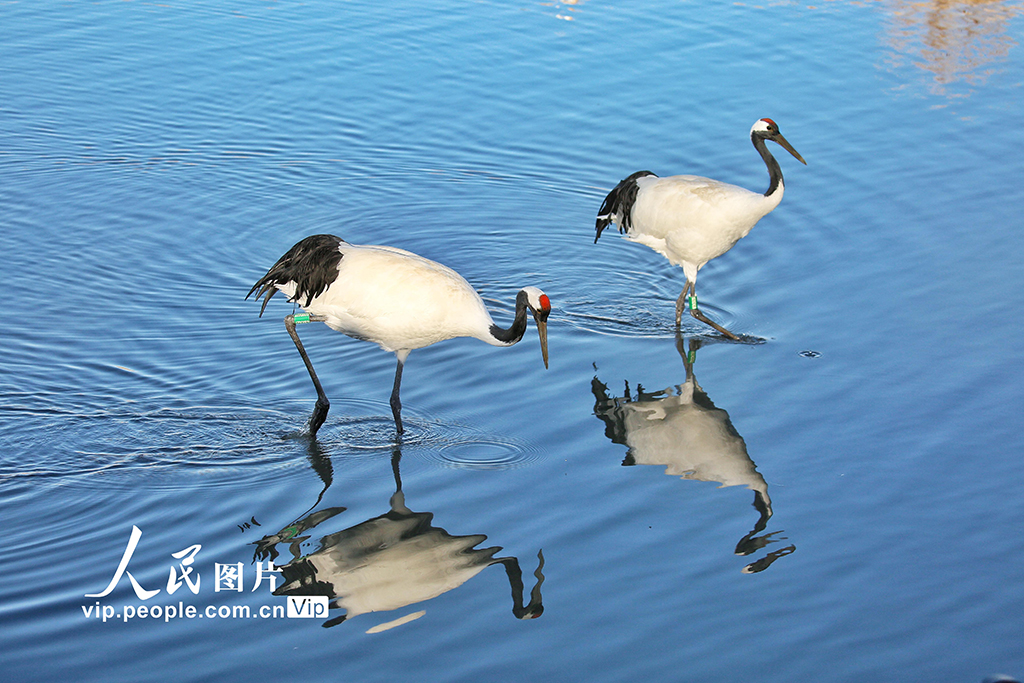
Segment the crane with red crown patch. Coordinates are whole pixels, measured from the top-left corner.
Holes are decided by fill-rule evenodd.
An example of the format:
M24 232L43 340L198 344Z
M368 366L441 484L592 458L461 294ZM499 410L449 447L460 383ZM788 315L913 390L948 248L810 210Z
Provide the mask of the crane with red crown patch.
M545 369L548 365L547 320L552 308L549 297L537 287L528 286L517 292L514 322L506 329L495 324L476 290L453 269L405 250L387 246L350 244L333 235L316 235L304 238L287 251L250 290L247 296L262 298L261 317L270 299L279 291L306 312L285 317L286 327L306 366L319 397L309 421L309 432L314 437L328 415L329 403L310 360L296 332L295 325L302 322L323 322L333 329L360 340L373 342L396 355L397 365L390 402L398 435L404 432L401 416L400 387L404 364L411 351L454 337L472 337L497 346L512 346L522 339L527 328L527 312L531 313L537 325Z

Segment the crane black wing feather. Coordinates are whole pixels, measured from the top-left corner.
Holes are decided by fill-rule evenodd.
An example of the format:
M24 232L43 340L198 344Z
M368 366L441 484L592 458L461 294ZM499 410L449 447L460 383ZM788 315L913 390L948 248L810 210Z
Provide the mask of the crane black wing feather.
M596 243L604 229L613 222L618 224L620 233L628 231L631 227L631 213L639 188L636 182L638 178L657 175L649 171L638 171L619 182L616 186L606 197L597 215L595 243Z
M278 290L278 285L290 282L295 282L295 293L290 301L299 301L305 298L305 303L300 305L309 306L313 298L323 293L337 278L339 264L343 256L339 246L346 243L340 238L333 235L322 234L306 237L288 250L250 290L246 298L256 293L256 299L263 297L263 303L260 312L261 317L269 300Z

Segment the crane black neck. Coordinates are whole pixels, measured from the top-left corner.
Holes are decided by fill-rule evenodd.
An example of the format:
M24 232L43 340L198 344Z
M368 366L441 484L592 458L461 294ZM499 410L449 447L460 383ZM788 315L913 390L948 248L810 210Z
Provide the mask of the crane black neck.
M780 165L768 149L765 143L765 138L755 132L751 137L752 142L758 152L766 164L770 178L770 185L764 196L769 197L773 196L784 184L783 177Z
M492 324L489 331L492 336L497 340L507 345L512 345L521 340L524 335L527 328L527 320L526 316L528 297L526 291L520 291L517 296L516 303L516 311L514 320L510 328L504 329L495 324Z

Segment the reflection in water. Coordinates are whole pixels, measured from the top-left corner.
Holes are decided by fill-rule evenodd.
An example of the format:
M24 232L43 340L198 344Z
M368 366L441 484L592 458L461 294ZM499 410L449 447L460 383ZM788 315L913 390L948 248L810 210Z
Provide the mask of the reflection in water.
M605 432L612 442L629 446L623 465L658 465L666 467L666 474L693 480L718 482L725 486L745 485L754 492L754 506L760 515L753 529L738 542L735 554L747 556L783 538L771 538L782 532L774 532L758 536L766 527L773 512L767 484L748 454L744 440L735 430L726 411L715 406L695 379L692 366L701 340L690 339L688 354L683 347L683 338L677 335L677 346L682 357L687 375L683 385L648 393L638 384L636 398L632 397L627 383L624 395L620 398L609 397L607 387L595 377L591 386L596 400L594 412L606 425ZM747 565L743 571L749 573L761 572L779 558L793 552L796 546L790 545Z
M555 0L551 2L541 2L541 5L547 7L554 7L556 12L555 17L562 20L568 21L572 21L574 18L573 12L577 9L577 6L582 5L582 0Z
M399 469L401 451L395 447L392 464L396 487L387 513L321 538L317 549L303 556L301 543L309 538L308 531L346 510L342 507L331 507L311 513L277 533L265 537L256 543L256 559L278 558L277 544L288 543L292 560L280 567L284 584L274 591L275 595L321 595L331 598L331 608L343 608L346 613L323 623L326 628L363 613L397 609L433 598L459 586L489 566L500 563L504 566L511 587L514 615L520 619L532 619L542 615L543 554L538 552L539 563L534 575L537 580L527 605L523 605L524 588L520 566L516 557L494 557L501 547L475 548L486 540L486 535L452 536L443 529L432 526L433 513L415 512L406 507ZM316 459L324 457L314 439L311 443L311 460L319 474L326 470Z
M950 84L961 80L972 85L982 83L991 71L990 65L1004 60L1017 42L1007 31L1012 19L1024 13L1024 3L1001 0L930 0L926 2L886 2L892 17L885 37L893 51L892 60L895 66L901 66L905 59L933 74L936 91L943 93Z

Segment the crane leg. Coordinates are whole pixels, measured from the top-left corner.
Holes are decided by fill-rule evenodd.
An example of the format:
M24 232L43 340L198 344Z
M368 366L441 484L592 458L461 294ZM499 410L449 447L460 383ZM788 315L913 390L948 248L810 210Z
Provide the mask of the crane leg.
M731 332L713 321L705 315L697 308L693 308L691 311L691 315L695 318L707 324L725 336L732 340L739 340L739 336Z
M681 325L681 321L682 315L686 307L686 302L687 294L694 288L693 284L688 280L676 302L676 323L677 327Z
M700 311L696 304L695 284L688 280L681 294L676 303L676 322L677 326L681 324L682 311L687 307L687 294L691 294L690 311L691 316L700 321L710 326L728 338L734 340L739 340L739 336L731 332L713 321Z
M324 422L330 408L330 404L318 378L311 362L299 338L295 328L296 323L295 314L287 315L284 320L286 328L302 358L312 380L318 396L314 409L309 421L310 436L315 437L317 432ZM309 315L307 320L321 322L326 319L322 316Z
M401 435L404 431L401 416L400 388L405 359L408 352L402 354L398 354L398 358L394 382L393 391L390 398L390 402L396 427L397 434Z

